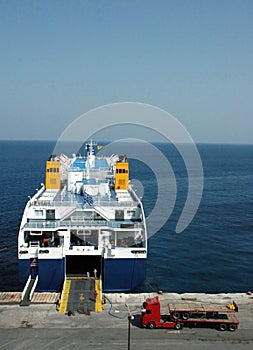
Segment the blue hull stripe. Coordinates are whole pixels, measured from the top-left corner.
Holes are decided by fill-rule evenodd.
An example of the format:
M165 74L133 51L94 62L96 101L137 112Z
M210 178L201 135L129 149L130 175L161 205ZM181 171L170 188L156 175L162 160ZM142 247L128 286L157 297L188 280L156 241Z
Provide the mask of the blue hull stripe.
M65 276L64 271L64 259L42 259L38 261L38 273L39 277L37 286L35 290L40 292L44 291L51 292L60 291L62 288ZM25 260L19 260L19 269L20 283L25 284L30 274L30 260L29 259Z
M104 259L103 287L103 291L107 292L112 291L130 291L146 280L146 259ZM35 291L46 291L48 292L61 291L65 277L65 259L42 259L38 261L38 271L39 277L38 284ZM19 260L19 277L22 284L25 284L30 274L30 259Z
M106 291L129 291L135 288L145 280L146 274L146 259L104 259L104 267L103 290Z

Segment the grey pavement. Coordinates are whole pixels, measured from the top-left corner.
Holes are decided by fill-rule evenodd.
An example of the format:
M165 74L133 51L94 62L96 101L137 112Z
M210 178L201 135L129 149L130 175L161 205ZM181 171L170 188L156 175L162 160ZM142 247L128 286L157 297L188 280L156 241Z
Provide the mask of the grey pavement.
M107 302L102 313L93 313L89 316L77 313L73 316L64 315L57 312L54 304L39 305L33 304L28 307L21 307L17 305L0 305L0 349L12 350L27 349L48 349L52 350L71 349L121 349L128 349L128 309L125 305L126 301L130 309L136 316L130 327L130 349L153 349L161 347L162 349L193 350L229 350L253 349L253 300L251 296L240 296L232 295L230 299L226 295L224 300L236 299L239 306L238 316L240 323L240 328L235 332L223 332L213 329L185 328L179 331L162 329L148 330L140 327L140 310L142 297L138 298L132 296L120 298L121 302L114 300L120 297L115 295L110 297L113 301L113 305ZM171 296L161 296L161 302L166 304L168 297L172 300ZM192 300L203 300L204 296L191 296ZM205 297L209 300L213 298L221 300L220 296ZM181 300L190 299L189 296L180 296ZM173 298L178 300L179 296L173 296Z

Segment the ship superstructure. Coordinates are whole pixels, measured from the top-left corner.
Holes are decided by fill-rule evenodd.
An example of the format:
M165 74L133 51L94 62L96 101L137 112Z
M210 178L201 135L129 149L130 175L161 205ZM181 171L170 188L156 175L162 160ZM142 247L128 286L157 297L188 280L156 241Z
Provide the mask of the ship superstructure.
M30 280L34 280L33 288L39 291L61 291L65 278L73 276L82 276L100 278L104 291L130 291L145 280L147 252L147 235L144 211L141 201L133 189L129 180L129 166L126 156L113 155L109 157L100 157L95 155L97 146L91 141L86 147L86 155L69 157L62 154L60 156L52 155L46 164L46 182L28 202L25 208L20 228L18 243L18 251L20 279L24 284Z

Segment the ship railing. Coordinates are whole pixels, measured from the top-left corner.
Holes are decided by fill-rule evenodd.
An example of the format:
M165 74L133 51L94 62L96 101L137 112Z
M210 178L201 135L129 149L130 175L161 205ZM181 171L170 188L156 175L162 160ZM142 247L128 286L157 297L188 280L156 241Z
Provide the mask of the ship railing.
M115 200L111 200L109 199L105 201L104 200L96 199L94 200L93 198L93 206L99 206L104 207L102 206L108 207L106 206L113 207L136 207L138 204L138 202L134 201L122 201L122 202ZM87 206L89 206L88 202L86 205Z
M37 228L41 229L65 227L74 227L78 226L83 227L104 227L117 228L134 229L138 229L143 228L143 224L141 223L131 223L132 225L126 228L127 227L122 227L122 222L109 221L105 221L99 220L100 221L90 220L85 220L81 221L59 221L49 222L51 221L41 222L42 221L37 222L35 221L26 223L24 227L25 229L32 228Z
M31 205L37 206L54 207L70 207L83 208L83 203L78 202L78 201L74 199L71 201L53 201L55 200L49 201L41 201L43 200L34 201Z
M40 201L42 200L35 201L30 204L33 206L54 207L75 207L81 209L85 207L86 207L90 208L95 206L116 207L136 207L138 204L138 202L133 200L134 201L119 201L112 199L103 200L97 199L93 195L92 199L92 203L88 203L88 202L81 203L74 199L71 201Z

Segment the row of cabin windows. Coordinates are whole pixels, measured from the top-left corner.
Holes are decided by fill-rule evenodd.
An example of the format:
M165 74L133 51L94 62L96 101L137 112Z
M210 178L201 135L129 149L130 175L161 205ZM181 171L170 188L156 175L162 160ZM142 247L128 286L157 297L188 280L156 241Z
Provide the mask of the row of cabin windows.
M59 173L59 168L49 168L48 167L47 172L50 172Z
M55 209L47 209L46 212L46 220L55 220ZM44 215L44 210L42 209L35 209L34 211L35 217L43 217Z
M127 169L126 169L116 169L116 173L126 173L127 175L128 171Z
M63 237L59 237L57 232L51 231L25 231L24 234L24 239L25 243L31 246L36 243L37 245L38 243L40 247L57 247L62 246L64 241Z
M145 247L145 243L141 234L137 231L124 231L116 232L112 231L110 232L101 230L100 234L100 238L101 244L105 244L105 245L109 244L114 247ZM80 230L72 229L71 232L71 245L93 245L97 246L99 239L99 230L86 230L78 229Z

